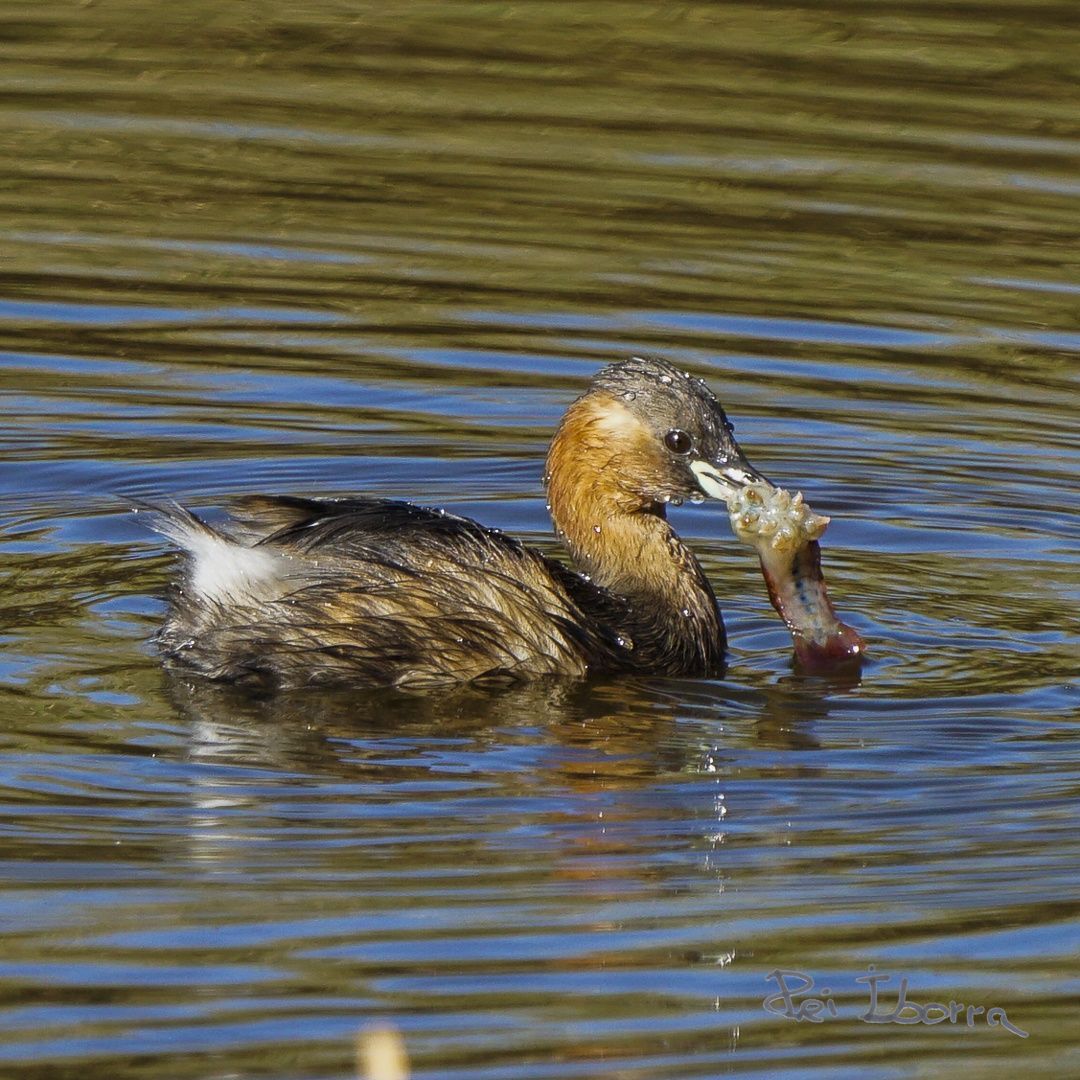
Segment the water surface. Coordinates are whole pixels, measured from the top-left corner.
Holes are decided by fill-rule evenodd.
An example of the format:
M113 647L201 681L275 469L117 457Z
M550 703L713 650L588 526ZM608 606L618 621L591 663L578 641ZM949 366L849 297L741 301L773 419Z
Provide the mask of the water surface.
M1075 11L1071 3L589 4L208 4L14 2L0 10L0 702L0 1073L18 1079L348 1078L356 1029L385 1018L404 1030L418 1078L460 1080L718 1077L1047 1076L1077 1074L1078 686L1080 183ZM732 646L724 680L645 680L420 697L355 691L258 701L164 676L150 644L172 563L121 497L173 495L212 512L231 494L256 491L408 497L471 514L557 553L539 486L544 448L561 411L601 364L645 349L675 359L717 390L752 461L832 517L825 558L837 605L871 644L861 681L799 678L757 572L713 506L676 512L721 597ZM869 964L918 1001L1000 1006L1028 1038L985 1023L865 1024ZM805 972L833 993L838 1016L801 1024L762 1008L775 968Z

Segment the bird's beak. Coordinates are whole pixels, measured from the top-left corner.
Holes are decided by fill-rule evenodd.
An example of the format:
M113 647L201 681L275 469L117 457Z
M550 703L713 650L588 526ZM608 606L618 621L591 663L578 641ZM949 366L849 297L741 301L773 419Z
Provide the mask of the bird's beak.
M690 467L702 492L706 495L726 502L740 489L751 483L763 483L773 486L769 480L750 465L738 448L734 447L730 450L722 452L714 461L696 460L690 462Z

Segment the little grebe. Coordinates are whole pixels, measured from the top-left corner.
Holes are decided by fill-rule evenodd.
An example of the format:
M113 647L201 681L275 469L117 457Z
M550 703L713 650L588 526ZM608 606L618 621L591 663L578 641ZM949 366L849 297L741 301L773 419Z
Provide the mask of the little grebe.
M635 358L604 368L567 410L549 447L546 478L551 516L579 572L472 520L402 502L373 499L316 500L259 496L240 499L227 526L214 529L179 506L155 507L154 527L182 547L188 558L158 642L169 662L212 678L287 687L331 683L410 686L478 680L635 671L671 675L709 675L722 671L726 635L715 598L700 565L666 520L667 505L706 496L729 499L747 484L768 483L744 459L723 409L704 382L657 358Z

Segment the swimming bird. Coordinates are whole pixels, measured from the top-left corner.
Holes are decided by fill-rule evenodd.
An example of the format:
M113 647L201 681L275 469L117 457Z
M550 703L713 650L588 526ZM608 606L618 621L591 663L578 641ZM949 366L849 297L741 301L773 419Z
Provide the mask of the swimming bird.
M322 500L274 496L240 497L225 525L212 526L177 504L150 506L153 526L183 550L184 562L158 642L168 664L214 679L277 688L343 683L408 687L632 672L687 676L711 676L723 671L726 633L715 595L697 559L667 520L667 508L688 499L727 498L747 484L765 480L744 458L723 408L704 381L657 357L636 357L603 368L565 412L549 447L544 478L552 520L569 553L572 567L477 521L405 502L368 498Z

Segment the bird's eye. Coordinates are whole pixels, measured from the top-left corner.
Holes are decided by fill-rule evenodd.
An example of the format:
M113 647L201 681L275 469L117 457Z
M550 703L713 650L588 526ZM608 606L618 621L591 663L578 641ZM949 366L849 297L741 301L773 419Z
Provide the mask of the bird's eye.
M679 429L672 429L664 436L664 442L667 448L674 453L681 455L689 454L693 447L693 441L687 433Z

